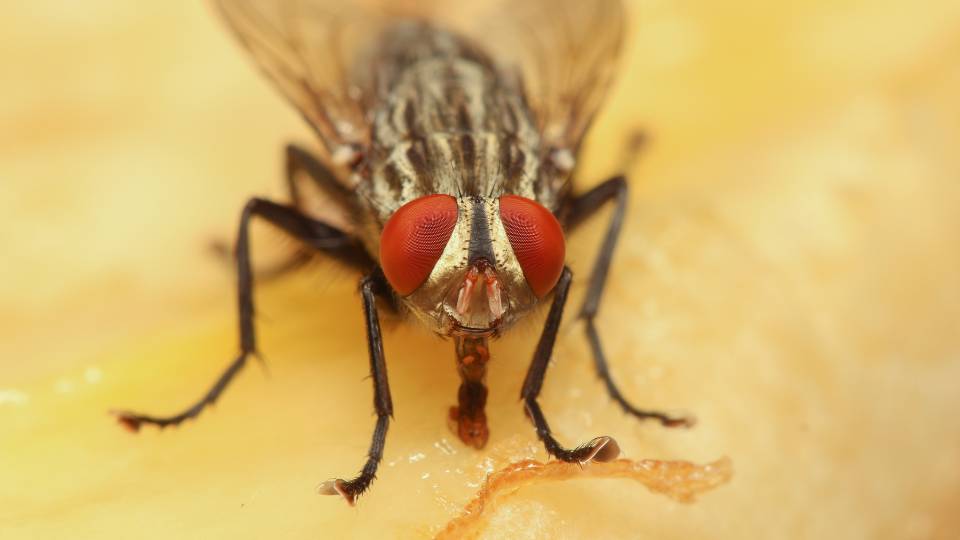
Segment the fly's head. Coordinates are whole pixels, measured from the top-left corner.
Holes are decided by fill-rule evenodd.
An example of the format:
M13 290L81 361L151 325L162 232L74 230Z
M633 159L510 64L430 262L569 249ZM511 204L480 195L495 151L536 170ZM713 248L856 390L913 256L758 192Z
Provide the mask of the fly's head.
M564 266L565 242L560 224L550 211L533 200L515 195L504 195L496 198L437 194L417 198L400 207L387 222L382 232L380 246L380 262L387 280L410 311L437 333L446 336L457 335L496 336L534 306L551 291L558 280Z

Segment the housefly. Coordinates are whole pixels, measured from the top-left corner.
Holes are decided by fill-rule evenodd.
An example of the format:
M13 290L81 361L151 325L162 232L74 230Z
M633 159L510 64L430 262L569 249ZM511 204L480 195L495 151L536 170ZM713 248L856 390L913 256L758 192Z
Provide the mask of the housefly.
M624 177L615 177L582 194L575 191L571 178L583 137L612 80L623 35L624 11L618 0L498 0L474 2L418 2L306 0L219 0L216 4L236 37L315 133L323 149L316 155L294 144L286 147L290 203L252 198L242 210L235 249L238 278L240 353L201 399L181 413L166 418L118 411L120 423L135 431L145 424L165 427L194 417L215 402L252 355L257 357L249 226L255 218L272 224L310 249L356 268L363 275L360 285L377 419L366 464L355 478L330 480L321 486L322 493L342 495L350 504L370 486L382 457L392 409L377 304L392 306L453 343L462 383L448 419L463 444L482 449L488 438L485 377L491 342L544 302L551 306L521 391L522 403L548 453L565 462L609 461L620 453L616 441L604 435L569 449L554 438L538 401L573 277L565 262L565 234L608 203L614 211L589 278L585 302L579 312L599 375L613 399L636 418L657 420L666 426L685 426L688 420L636 408L623 397L610 375L594 321L624 217L628 191ZM301 197L302 181L308 181L353 219L345 226L311 212Z

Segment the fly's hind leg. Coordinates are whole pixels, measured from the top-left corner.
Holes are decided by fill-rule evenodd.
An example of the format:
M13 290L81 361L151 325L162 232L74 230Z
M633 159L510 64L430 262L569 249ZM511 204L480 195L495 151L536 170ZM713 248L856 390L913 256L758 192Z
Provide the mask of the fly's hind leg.
M238 298L240 349L238 356L231 362L216 381L198 401L179 413L168 416L155 416L126 411L115 411L118 421L132 431L136 431L144 424L156 425L161 428L182 423L197 416L207 407L215 403L220 396L251 356L259 357L253 321L254 315L253 287L254 279L250 261L249 225L254 216L263 219L312 248L347 261L362 260L366 255L361 246L351 237L328 225L305 216L294 208L263 199L255 198L247 202L241 216L237 240L236 257L238 280Z
M618 176L603 183L573 200L566 216L567 226L572 229L592 215L609 201L614 201L614 210L591 274L586 297L578 315L584 321L586 336L590 346L596 370L611 397L619 404L624 411L641 420L654 419L667 427L691 427L695 422L694 418L677 417L658 411L637 408L625 398L613 380L606 359L595 323L595 319L608 275L612 257L624 220L628 195L628 187L624 177Z

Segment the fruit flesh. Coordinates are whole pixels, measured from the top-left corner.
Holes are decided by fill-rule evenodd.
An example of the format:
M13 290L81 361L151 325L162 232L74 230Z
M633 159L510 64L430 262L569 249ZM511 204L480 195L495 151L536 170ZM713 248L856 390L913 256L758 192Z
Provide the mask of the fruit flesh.
M587 479L526 485L489 515L481 537L764 538L945 537L958 529L960 430L949 421L960 400L955 324L960 318L960 254L944 247L960 245L955 143L960 137L956 2L808 3L790 10L745 1L688 8L642 2L624 76L587 147L585 177L596 181L614 172L617 147L639 121L652 142L631 176L631 210L599 319L613 374L637 404L693 412L700 422L688 432L632 423L603 394L577 327L565 327L544 391L544 408L565 443L603 433L615 436L625 456L707 462L727 454L737 467L732 482L683 506L627 480ZM254 193L281 194L279 144L291 136L309 141L310 133L253 71L202 3L169 3L144 16L139 5L101 0L76 7L56 2L56 17L37 17L37 3L9 12L1 37L18 45L3 48L24 77L7 81L9 120L19 127L0 166L4 261L0 286L0 432L4 433L5 482L0 487L0 522L10 538L117 537L381 537L384 529L410 539L436 535L473 499L487 474L522 460L546 460L516 398L537 335L534 327L492 344L487 412L494 429L482 453L458 443L444 421L459 381L448 344L407 326L385 325L387 353L397 412L379 481L355 508L312 491L324 479L357 471L373 426L357 285L348 272L322 265L259 290L262 340L269 376L254 363L210 414L177 430L129 436L105 412L118 405L170 412L197 397L236 350L231 273L203 252L207 239L231 237L243 200ZM598 221L568 240L577 275L586 271L603 224ZM83 86L63 84L71 65L86 66ZM270 259L271 234L255 238L259 258ZM170 25L182 30L182 47L169 47ZM241 109L249 129L229 129Z

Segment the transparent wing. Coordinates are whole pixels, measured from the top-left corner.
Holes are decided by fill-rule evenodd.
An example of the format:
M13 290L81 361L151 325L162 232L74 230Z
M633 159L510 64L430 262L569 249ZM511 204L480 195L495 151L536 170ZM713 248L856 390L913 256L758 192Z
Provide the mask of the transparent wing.
M611 83L623 33L623 10L619 0L418 0L215 0L229 25L260 67L316 131L332 158L369 145L367 114L374 97L371 63L375 57L375 48L383 28L400 17L415 17L460 33L488 51L503 69L519 76L541 132L550 146L575 149Z
M215 0L222 14L240 42L255 60L261 69L303 116L320 137L331 157L349 148L366 145L362 88L355 86L349 60L368 39L355 28L359 19L377 20L371 12L369 17L359 5L346 5L333 1L277 0Z
M512 70L520 76L529 103L546 144L555 148L577 149L585 132L607 93L615 75L624 34L625 14L620 0L503 0L492 6L481 24L470 26L464 30L488 49L502 67Z

